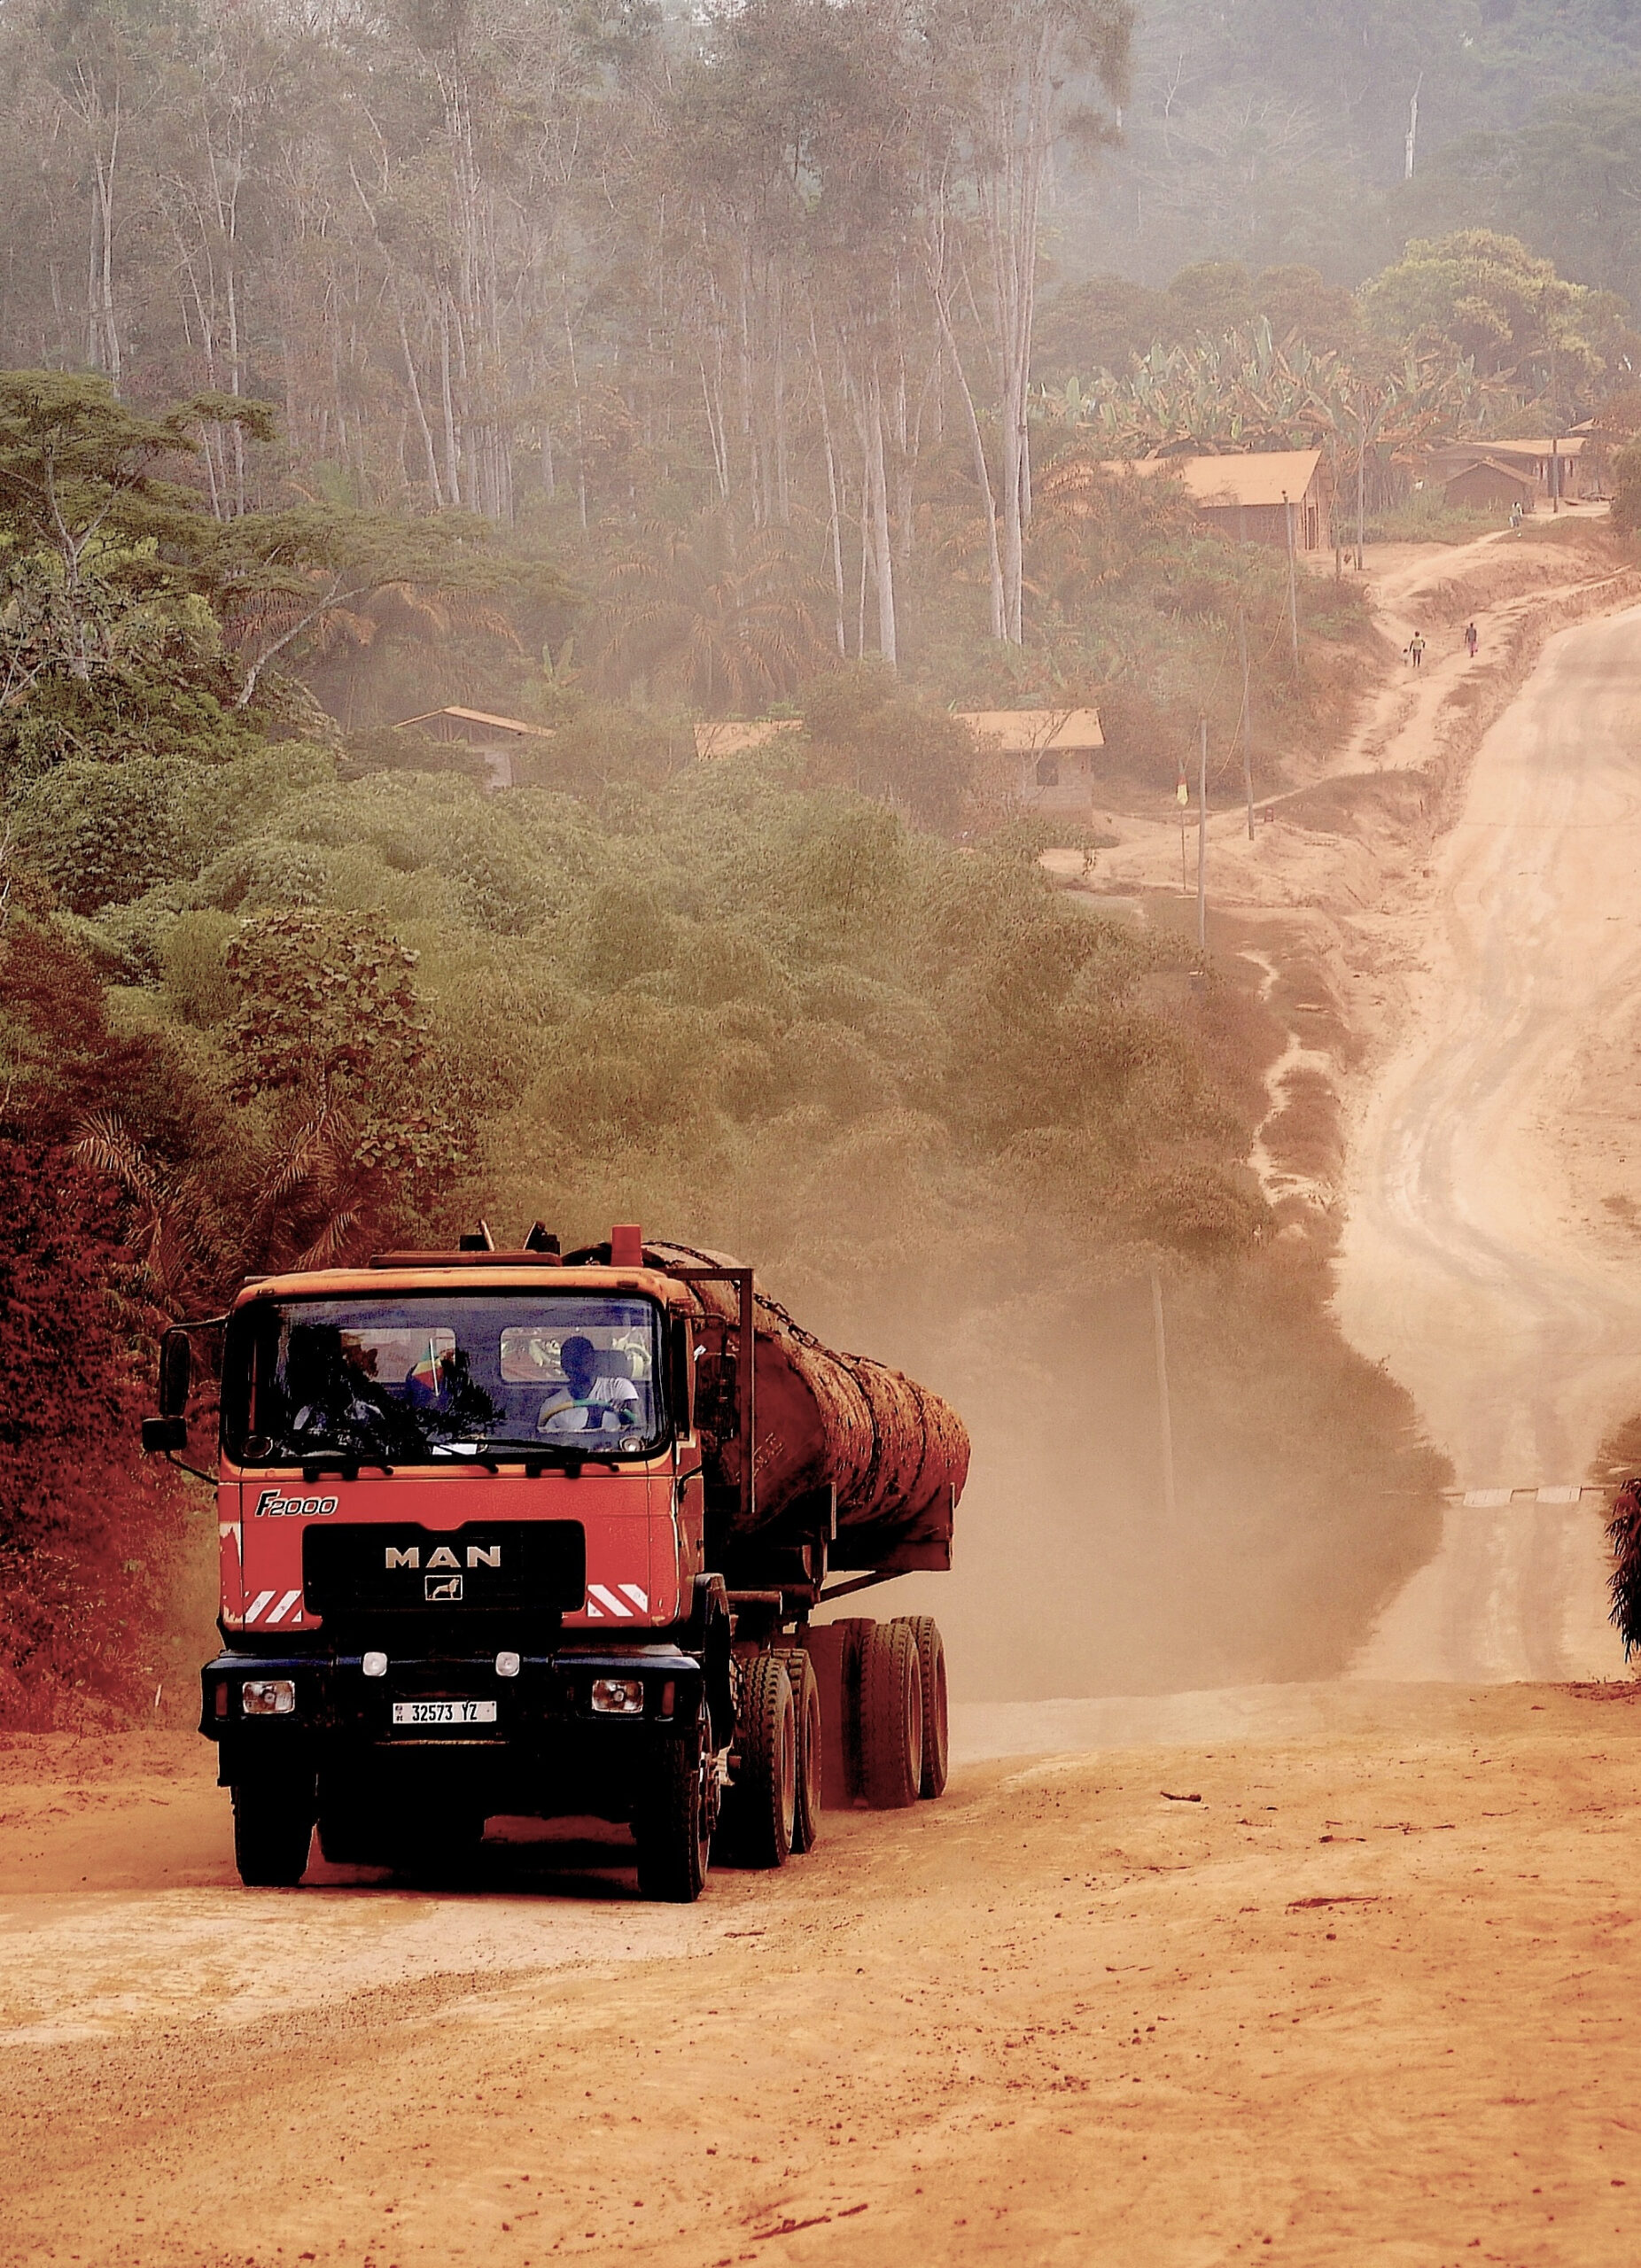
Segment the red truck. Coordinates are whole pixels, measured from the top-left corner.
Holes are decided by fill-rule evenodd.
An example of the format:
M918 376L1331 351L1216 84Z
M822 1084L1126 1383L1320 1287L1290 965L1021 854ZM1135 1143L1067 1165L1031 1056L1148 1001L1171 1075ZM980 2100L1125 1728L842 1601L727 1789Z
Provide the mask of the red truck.
M363 1266L248 1278L226 1317L167 1333L159 1363L161 1415L144 1423L144 1449L174 1456L186 1448L191 1331L221 1328L219 1512L222 1651L204 1667L201 1731L218 1744L221 1783L231 1788L237 1867L246 1884L295 1885L307 1869L315 1829L327 1860L394 1867L445 1864L478 1844L491 1816L593 1816L631 1824L644 1894L684 1902L701 1894L713 1846L744 1864L778 1866L815 1842L822 1798L901 1806L942 1792L947 1771L944 1645L930 1618L812 1622L821 1603L914 1568L949 1566L953 1511L968 1470L968 1436L949 1406L886 1366L824 1348L757 1290L750 1268L618 1226L608 1244L565 1254L539 1223L522 1249L496 1250L486 1229L452 1251L385 1252Z

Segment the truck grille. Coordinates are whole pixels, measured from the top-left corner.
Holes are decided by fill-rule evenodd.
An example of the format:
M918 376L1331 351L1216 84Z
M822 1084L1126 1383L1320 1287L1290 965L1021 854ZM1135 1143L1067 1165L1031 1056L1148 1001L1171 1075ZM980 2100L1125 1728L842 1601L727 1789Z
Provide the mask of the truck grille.
M307 1611L326 1617L408 1613L463 1616L475 1613L576 1612L584 1603L586 1581L585 1530L579 1521L471 1522L450 1532L401 1523L307 1527L303 1539L303 1581Z

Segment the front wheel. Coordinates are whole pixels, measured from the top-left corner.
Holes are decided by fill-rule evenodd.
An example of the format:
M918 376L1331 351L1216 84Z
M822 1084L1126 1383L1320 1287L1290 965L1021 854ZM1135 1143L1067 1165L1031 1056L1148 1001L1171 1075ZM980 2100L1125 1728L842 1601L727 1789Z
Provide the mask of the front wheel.
M235 1861L242 1884L251 1887L293 1887L299 1884L307 1865L315 1816L315 1787L312 1774L260 1774L232 1785Z
M679 1732L662 1736L646 1798L635 1820L640 1893L649 1899L690 1904L701 1896L708 1875L713 1811L712 1775L715 1769L708 1713L704 1703L692 1724Z

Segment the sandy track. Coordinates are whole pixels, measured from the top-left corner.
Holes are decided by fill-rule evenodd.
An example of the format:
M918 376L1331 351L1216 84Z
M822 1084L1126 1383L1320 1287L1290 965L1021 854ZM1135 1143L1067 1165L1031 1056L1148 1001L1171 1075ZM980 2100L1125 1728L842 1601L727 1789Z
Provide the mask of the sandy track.
M1425 960L1404 1041L1380 1071L1351 1145L1338 1309L1349 1335L1406 1384L1465 1487L1577 1483L1584 1478L1603 1429L1634 1408L1641 1383L1641 1273L1610 1220L1603 1232L1583 1217L1567 1169L1567 1115L1592 1038L1630 1021L1641 961L1634 882L1641 848L1641 611L1561 633L1477 752L1460 815L1438 855ZM1619 1658L1606 1625L1599 1510L1593 1499L1565 1511L1520 1499L1492 1514L1455 1509L1440 1557L1404 1596L1363 1658L1364 1674L1476 1677L1613 1674Z
M36 1779L32 1821L0 1845L1 2261L178 2268L428 2268L571 2259L700 2268L727 2263L1027 2262L1197 2268L1255 2257L1356 2268L1363 2262L1627 2264L1641 2143L1619 2071L1637 1990L1635 1703L1555 1690L1329 1688L1266 1702L1225 1739L1224 1702L1151 1704L1168 1745L963 1767L943 1805L831 1821L820 1851L777 1876L717 1875L701 1907L672 1913L637 1904L617 1848L579 1880L493 1854L488 1894L331 1885L276 1895L227 1888L226 1802L191 1751L125 1785ZM169 1814L162 1877L147 1812Z

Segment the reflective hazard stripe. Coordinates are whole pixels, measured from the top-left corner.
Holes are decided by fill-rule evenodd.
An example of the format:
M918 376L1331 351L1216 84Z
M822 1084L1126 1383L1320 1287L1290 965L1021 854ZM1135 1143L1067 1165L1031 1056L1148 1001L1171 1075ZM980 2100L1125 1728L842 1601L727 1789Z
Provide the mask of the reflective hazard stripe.
M618 1587L624 1596L633 1602L640 1612L647 1613L649 1610L648 1594L635 1584L623 1583Z
M281 1622L300 1598L301 1594L299 1588L288 1591L275 1608L267 1615L266 1621L270 1625ZM299 1610L297 1619L300 1619Z
M247 1623L256 1620L276 1595L272 1589L266 1589L257 1595L245 1610L244 1619Z
M631 1604L607 1586L596 1583L587 1585L589 1601L588 1612L593 1613L602 1609L621 1619L632 1619L634 1610ZM595 1609L591 1603L594 1599L599 1603L599 1609Z

